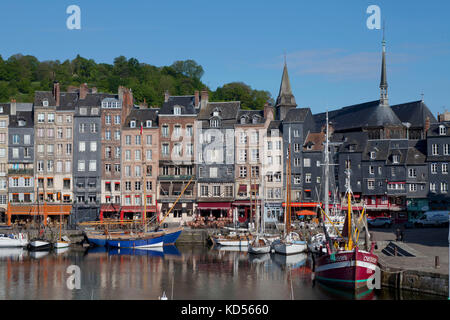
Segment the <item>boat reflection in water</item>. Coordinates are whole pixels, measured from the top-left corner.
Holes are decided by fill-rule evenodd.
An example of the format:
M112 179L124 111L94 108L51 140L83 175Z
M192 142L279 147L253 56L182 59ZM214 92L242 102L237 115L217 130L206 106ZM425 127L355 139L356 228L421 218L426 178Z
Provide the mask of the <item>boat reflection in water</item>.
M251 263L258 264L263 264L271 260L271 254L269 253L264 253L266 254L253 255L255 254L249 255L249 260Z
M163 247L147 248L115 248L99 247L97 246L93 247L89 247L86 252L86 254L105 253L109 255L129 255L144 256L163 257L166 255L171 255L180 256L181 254L175 245L168 245Z
M321 282L316 282L317 286L322 290L330 294L333 299L357 300L375 300L375 293L373 289L366 288L361 288L357 291L351 290L346 290L344 289L326 285Z
M308 255L304 253L295 254L291 255L285 255L276 253L274 254L273 255L273 260L280 266L286 266L292 268L290 269L295 269L301 267L306 263Z
M1 248L0 251L0 260L4 259L11 258L15 259L20 260L23 258L26 253L26 252L23 248L17 247L19 248Z
M40 259L48 255L49 255L49 251L29 251L29 256L34 259Z
M53 250L56 255L61 255L68 252L69 251L69 247L64 247L60 248L54 248Z

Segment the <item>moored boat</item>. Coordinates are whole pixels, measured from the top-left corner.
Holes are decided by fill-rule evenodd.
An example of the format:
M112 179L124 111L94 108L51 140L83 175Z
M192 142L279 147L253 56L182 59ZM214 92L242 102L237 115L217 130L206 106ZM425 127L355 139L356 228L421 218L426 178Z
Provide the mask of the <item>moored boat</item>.
M273 241L272 246L275 252L281 254L288 255L292 254L296 254L304 252L307 250L307 246L306 241L302 241L297 233L293 232L291 232L284 238L279 240Z
M249 234L237 234L233 232L232 232L228 235L212 235L211 238L214 243L218 245L225 246L244 247L248 247L249 243L253 240L253 235Z
M106 246L116 248L146 248L163 246L164 232L158 232L134 233L119 235L110 235L106 241Z
M28 250L33 251L46 251L51 249L52 247L52 243L44 239L34 239L30 241L27 247Z
M271 249L271 245L267 239L258 237L252 241L248 246L248 251L249 253L258 254L263 254L270 253Z
M16 234L0 234L0 248L17 247L22 247L27 246L28 242L28 235L25 233L18 233Z
M175 244L175 243L180 235L182 233L183 229L182 227L176 227L178 228L173 228L161 229L159 230L164 232L163 244L166 245L170 245Z

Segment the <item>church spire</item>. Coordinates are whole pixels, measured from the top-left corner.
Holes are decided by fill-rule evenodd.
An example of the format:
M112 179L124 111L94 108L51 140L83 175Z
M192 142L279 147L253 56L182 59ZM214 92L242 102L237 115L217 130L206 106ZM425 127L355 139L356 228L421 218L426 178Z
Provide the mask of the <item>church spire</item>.
M293 95L288 74L286 59L286 56L284 66L279 93L277 98L275 108L276 106L278 120L284 120L285 117L290 108L294 108L297 106L294 95Z
M383 30L382 51L382 64L381 71L380 92L380 104L384 106L388 106L388 88L386 70L386 49L385 32L385 28L383 25Z

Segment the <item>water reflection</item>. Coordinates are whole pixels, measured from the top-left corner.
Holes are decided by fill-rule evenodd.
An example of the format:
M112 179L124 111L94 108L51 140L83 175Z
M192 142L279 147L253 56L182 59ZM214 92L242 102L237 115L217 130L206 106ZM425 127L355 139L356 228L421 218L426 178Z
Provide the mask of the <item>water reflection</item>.
M312 263L307 254L285 256L276 254L252 255L241 248L237 250L199 246L166 246L159 250L123 249L107 250L101 247L86 249L74 246L63 251L39 252L30 252L20 249L0 250L0 299L157 299L165 291L169 298L180 299L284 299L367 299L396 299L389 291L370 292L361 297L349 295L330 288L326 288L312 281ZM66 283L68 276L66 270L69 265L78 265L81 270L81 289L72 291L67 288Z

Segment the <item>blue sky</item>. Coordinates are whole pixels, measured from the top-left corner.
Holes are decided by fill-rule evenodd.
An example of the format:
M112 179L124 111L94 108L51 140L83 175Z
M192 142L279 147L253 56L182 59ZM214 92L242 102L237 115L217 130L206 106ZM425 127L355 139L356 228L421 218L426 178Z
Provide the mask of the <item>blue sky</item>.
M370 30L366 27L367 7L372 4L380 6L382 19L386 21L387 59L390 102L394 104L417 100L425 93L425 101L434 114L450 108L450 0L413 1L398 0L394 1L334 0L311 1L295 0L290 1L234 0L221 1L207 0L164 1L64 0L3 0L0 9L0 53L4 59L15 53L30 54L41 60L54 59L73 59L78 53L97 62L112 63L114 58L121 55L157 66L170 65L176 60L194 59L203 66L205 73L202 80L213 89L231 81L242 81L257 89L268 90L276 98L279 88L285 51L293 90L298 106L311 108L314 113L371 100L378 99L381 56L382 30ZM81 30L67 30L66 25L66 8L74 3L81 8Z

